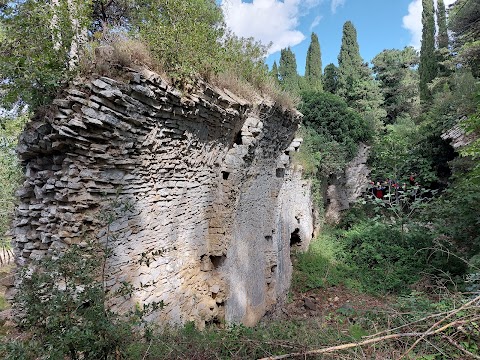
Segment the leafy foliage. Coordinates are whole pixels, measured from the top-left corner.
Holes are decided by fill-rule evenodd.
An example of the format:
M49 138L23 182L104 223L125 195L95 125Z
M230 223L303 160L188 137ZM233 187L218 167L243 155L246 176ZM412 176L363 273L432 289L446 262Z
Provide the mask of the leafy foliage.
M453 5L449 12L449 21L448 26L454 33L454 47L458 54L458 59L462 61L462 63L470 68L477 78L480 74L480 41L478 40L480 35L480 27L478 19L480 18L480 5L478 1L464 0L458 0Z
M307 252L303 253L298 253L295 258L295 263L293 281L292 287L296 290L306 291L320 287L327 287L341 284L348 277L350 269L344 262L345 252L342 242L339 242L333 229L325 228L322 233L318 238L313 240Z
M15 150L18 137L24 126L28 118L28 113L11 118L6 118L0 119L0 248L10 249L10 238L5 235L9 227L15 202L14 192L19 184L22 177L21 170L16 157Z
M77 63L90 64L99 62L103 59L92 59L98 45L111 45L108 39L124 36L119 65L124 66L131 63L152 66L161 69L174 79L180 86L190 82L192 78L199 75L210 80L216 75L224 73L242 82L249 82L257 90L275 92L275 85L268 76L268 69L264 62L267 47L251 39L239 38L226 31L221 10L216 2L209 0L181 0L177 1L157 0L90 0L86 1L72 0L54 0L48 3L36 0L16 0L0 8L0 76L3 90L2 101L3 105L11 105L20 100L34 108L49 102L59 88L68 82L78 71ZM126 58L138 58L137 51L144 52L144 43L150 54L139 54L148 62L122 61Z
M385 100L383 106L387 113L386 119L385 123L393 123L398 118L407 115L413 118L419 115L418 74L414 67L418 64L418 55L414 48L407 47L402 50L384 50L372 59L373 68L376 78L379 82L381 91Z
M298 153L294 153L294 159L302 165L304 174L310 177L315 177L318 175L327 175L339 172L343 170L346 164L348 156L346 148L340 143L334 140L327 134L318 132L311 127L307 127L298 134L303 138L303 142Z
M71 73L69 63L71 59L71 51L77 35L70 16L73 10L68 4L68 0L59 0L58 5L54 6L48 2L35 0L17 0L8 3L0 12L0 23L5 35L0 41L0 72L2 96L2 103L7 106L11 106L19 100L34 106L46 104L55 93L57 88L71 77ZM80 28L88 23L90 1L71 1L75 8L75 15Z
M342 97L347 103L351 107L357 111L368 121L372 122L376 128L380 128L380 123L387 114L381 107L383 103L383 98L377 82L372 75L372 71L363 60L360 55L356 29L350 21L347 21L343 27L342 43L338 59L339 64L337 73L336 94Z
M436 12L438 28L437 38L437 42L438 48L447 48L448 46L449 38L448 40L447 26L445 6L444 0L437 0L437 8Z
M180 0L176 1L160 0L143 0L138 2L138 10L135 16L134 22L142 39L146 42L155 58L167 69L173 73L174 77L184 78L198 72L203 75L218 72L222 48L218 41L224 33L222 12L215 2L208 0Z
M367 142L372 138L373 130L372 124L362 119L356 112L349 108L345 102L339 97L329 93L308 92L303 94L303 102L299 110L304 114L304 120L305 124L330 141L334 141L340 144L346 151L348 160L355 156L358 142Z
M423 144L426 137L421 127L417 125L409 118L399 118L395 124L386 126L386 133L375 140L369 161L372 167L372 178L385 179L389 178L397 181L401 183L407 179L411 173L417 173L417 180L423 184L430 183L437 178L430 163L423 152Z
M39 354L48 354L51 359L59 359L67 355L72 359L107 359L109 355L115 353L121 345L132 333L134 324L124 320L106 307L105 291L102 282L101 265L104 260L104 252L92 244L87 244L83 246L73 245L65 253L52 256L44 259L39 262L35 271L25 268L22 275L22 282L16 297L16 303L20 316L20 325L32 332L44 345L38 350Z
M330 64L325 67L324 71L323 80L324 90L333 94L335 94L337 90L338 76L338 71L337 67L333 64Z
M398 227L390 225L377 221L368 221L357 224L345 233L342 241L345 247L347 264L354 267L354 271L364 291L378 293L406 291L406 285L414 283L421 277L421 271L426 268L428 253L419 251L430 244L429 233L423 229L411 228L404 237Z

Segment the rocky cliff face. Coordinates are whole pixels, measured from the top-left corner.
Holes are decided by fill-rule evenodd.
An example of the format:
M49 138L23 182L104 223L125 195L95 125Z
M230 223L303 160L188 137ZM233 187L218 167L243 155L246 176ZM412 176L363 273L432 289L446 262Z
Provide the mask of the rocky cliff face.
M37 114L20 138L19 155L25 169L25 182L17 193L20 200L12 230L17 263L21 266L56 250L94 238L113 251L107 263L107 284L112 293L126 281L134 286L132 298L117 297L112 300L112 306L121 311L129 310L136 304L147 304L164 300L167 306L151 315L151 321L179 324L194 320L200 328L206 323L224 320L252 325L285 298L291 277L290 247L307 245L313 233L312 209L309 184L289 167L288 153L300 145L292 140L300 119L300 114L264 104L251 105L228 92L201 83L196 94L184 95L168 86L157 74L145 70L127 72L122 80L103 78L75 82L56 99L51 113ZM107 214L112 221L104 221Z
M327 190L327 198L328 204L325 215L325 220L330 223L338 223L341 218L341 211L349 209L351 204L357 200L367 188L370 170L366 164L367 163L370 147L364 144L360 144L358 150L357 155L348 163L344 172L331 177Z

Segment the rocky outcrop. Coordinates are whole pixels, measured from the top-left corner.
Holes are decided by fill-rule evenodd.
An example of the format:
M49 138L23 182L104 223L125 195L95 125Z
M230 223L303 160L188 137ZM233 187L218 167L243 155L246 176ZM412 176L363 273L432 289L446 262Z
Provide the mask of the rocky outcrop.
M370 147L364 144L360 144L358 150L357 155L347 165L346 170L342 173L331 176L327 190L327 201L328 203L325 215L325 220L330 223L338 223L341 217L341 211L349 209L351 204L355 202L367 188L370 170L366 164L368 157Z
M460 124L467 118L463 117L464 118L458 119L459 123L457 124L447 131L441 134L441 138L444 140L449 141L451 146L456 150L468 145L478 137L478 135L474 133L467 134L465 130Z
M94 238L112 251L107 263L106 283L112 295L126 281L134 287L133 296L112 298L111 305L119 311L129 310L136 305L163 301L167 306L149 316L153 322L179 324L194 320L200 328L208 322L225 321L253 325L268 311L285 298L291 277L290 246L307 246L312 234L312 208L309 185L290 166L288 151L298 149L299 143L293 139L301 114L262 103L252 105L230 93L200 82L195 94L183 94L168 86L155 72L130 70L119 81L104 77L75 82L54 101L51 111L36 115L22 135L18 151L25 170L25 184L16 192L20 200L12 230L17 263L21 266L54 251Z

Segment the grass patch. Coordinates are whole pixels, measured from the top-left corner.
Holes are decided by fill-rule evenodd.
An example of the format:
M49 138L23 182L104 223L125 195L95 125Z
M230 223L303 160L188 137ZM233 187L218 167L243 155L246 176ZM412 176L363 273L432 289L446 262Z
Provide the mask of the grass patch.
M295 254L294 263L294 274L292 284L294 290L302 292L321 287L328 287L342 283L346 283L350 269L344 261L345 255L343 244L339 242L333 229L325 227L317 238L312 241L307 252Z

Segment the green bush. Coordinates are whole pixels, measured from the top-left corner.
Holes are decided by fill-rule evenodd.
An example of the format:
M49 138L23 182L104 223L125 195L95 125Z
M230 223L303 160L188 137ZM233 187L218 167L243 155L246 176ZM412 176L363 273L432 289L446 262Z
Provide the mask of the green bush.
M124 341L128 341L133 331L133 323L128 321L109 310L106 305L105 290L102 281L102 264L104 260L103 253L97 246L89 245L81 246L73 245L64 253L44 258L36 264L33 272L31 267L23 269L21 285L15 299L15 306L19 314L19 326L32 333L42 344L41 353L48 354L50 359L63 359L66 355L73 359L106 359L120 349Z
M328 176L329 174L338 172L344 169L347 162L347 152L344 146L323 133L319 133L311 127L306 127L301 129L298 135L303 138L303 142L298 152L293 153L294 160L302 166L305 174L310 177L322 176Z
M431 246L432 240L430 233L423 228L412 226L403 235L399 226L386 224L376 220L369 220L355 225L344 233L341 240L346 253L345 262L353 268L352 275L357 278L364 291L372 293L380 293L403 292L408 290L408 285L414 283L423 275L422 273L427 267L428 251L423 250Z
M330 141L334 141L341 145L346 151L348 161L355 156L358 142L368 142L372 137L374 132L372 123L365 120L357 113L348 107L346 102L338 96L329 93L315 92L307 92L302 95L302 103L299 109L304 115L304 122L306 126L311 128L323 136Z

